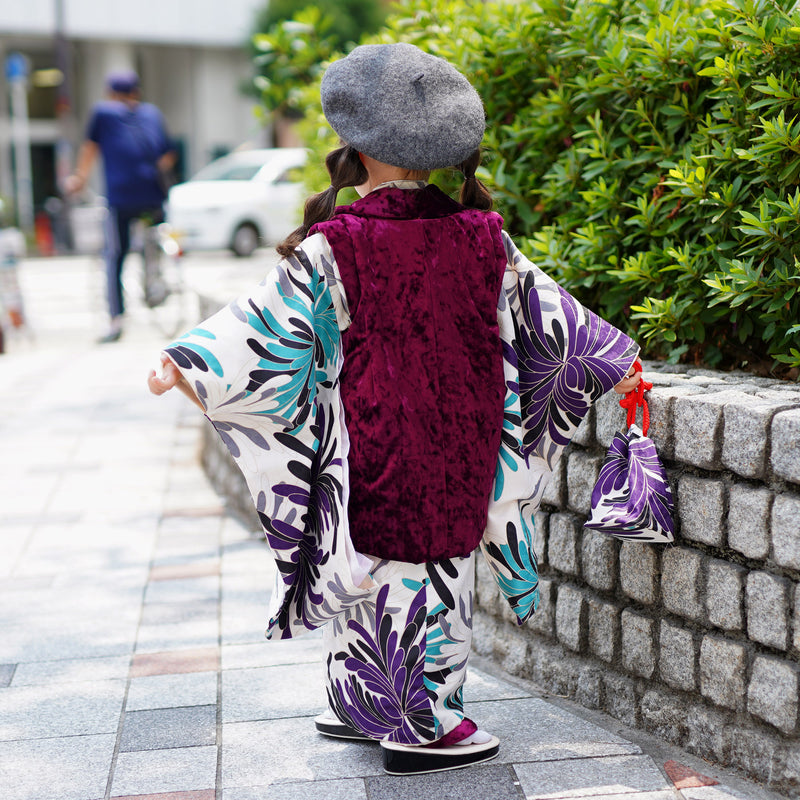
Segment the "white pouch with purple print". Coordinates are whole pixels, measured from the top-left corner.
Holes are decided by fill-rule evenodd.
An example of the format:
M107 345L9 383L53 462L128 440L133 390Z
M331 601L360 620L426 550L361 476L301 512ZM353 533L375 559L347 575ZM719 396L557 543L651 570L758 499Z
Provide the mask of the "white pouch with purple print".
M602 465L592 494L590 515L583 527L600 531L621 539L655 543L671 543L674 539L673 498L664 468L659 458L653 441L646 436L649 425L649 415L644 393L653 386L641 380L637 390L628 394L619 404L628 409L627 431L616 433ZM643 408L643 426L641 430L634 422L636 410L640 404Z

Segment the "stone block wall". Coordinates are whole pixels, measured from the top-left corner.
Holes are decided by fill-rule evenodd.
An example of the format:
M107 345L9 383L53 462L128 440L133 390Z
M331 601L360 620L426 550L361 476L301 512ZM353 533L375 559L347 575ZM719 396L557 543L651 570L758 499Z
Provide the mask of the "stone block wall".
M649 732L717 763L735 766L787 796L800 797L800 725L798 699L800 684L800 386L744 375L647 365L647 376L655 385L649 396L652 436L667 468L676 504L676 542L668 546L624 542L582 528L589 511L591 490L615 430L624 428L624 414L612 392L599 402L562 459L536 518L536 537L541 577L541 607L527 626L517 627L485 564L479 558L475 646L482 655L492 656L508 671Z
M717 763L734 766L789 797L800 797L800 723L798 704L800 681L800 386L754 377L646 364L647 376L655 385L649 396L652 435L668 471L676 504L677 540L669 546L620 542L603 534L584 530L592 489L606 450L625 418L613 392L602 398L585 421L558 466L536 518L536 543L540 569L541 606L527 625L519 627L480 557L478 561L474 648L483 655L493 657L506 671L534 681L541 687L640 728ZM260 528L244 482L213 428L204 425L203 460L210 479L232 509ZM213 303L202 310L203 317L214 310Z

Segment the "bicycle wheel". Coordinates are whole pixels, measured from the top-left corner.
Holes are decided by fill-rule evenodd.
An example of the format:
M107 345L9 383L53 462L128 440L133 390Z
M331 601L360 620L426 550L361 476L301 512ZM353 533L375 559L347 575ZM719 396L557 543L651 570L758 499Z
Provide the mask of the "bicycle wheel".
M144 233L143 250L144 273L143 277L144 293L144 302L147 307L154 308L163 304L170 292L170 288L162 269L162 248L158 226L151 225L146 228Z
M156 328L168 339L186 331L190 313L189 304L189 293L183 281L182 266L179 256L162 259L162 276L167 293L163 300L156 305L150 305L149 312L151 319Z
M163 223L147 227L143 244L144 270L143 268L144 299L152 324L167 338L172 338L176 335L185 331L189 314L189 305L190 295L184 282L181 250L167 225Z

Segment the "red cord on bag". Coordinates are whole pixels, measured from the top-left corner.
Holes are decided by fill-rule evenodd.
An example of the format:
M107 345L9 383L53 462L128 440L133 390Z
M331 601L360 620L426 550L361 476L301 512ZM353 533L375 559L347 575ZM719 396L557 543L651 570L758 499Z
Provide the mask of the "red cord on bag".
M650 420L649 409L643 393L652 389L653 384L646 381L642 378L636 388L624 396L619 402L620 406L627 410L627 417L626 424L628 429L636 420L637 407L641 406L643 410L642 415L642 433L646 436L649 429ZM643 367L641 361L637 358L634 364L634 373L643 371Z

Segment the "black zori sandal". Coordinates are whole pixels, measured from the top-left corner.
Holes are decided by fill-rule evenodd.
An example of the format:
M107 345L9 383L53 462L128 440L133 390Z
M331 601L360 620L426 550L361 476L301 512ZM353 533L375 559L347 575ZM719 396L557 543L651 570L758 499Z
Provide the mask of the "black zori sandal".
M478 729L472 720L465 718L459 726L441 739L426 745L412 745L381 741L385 773L397 775L423 774L461 768L491 760L498 755L500 743L498 738Z
M429 773L457 769L488 761L496 757L499 752L500 740L493 735L488 742L464 745L456 744L438 748L429 746L415 746L383 741L381 743L385 772L392 775L404 775Z
M355 741L374 742L378 740L366 736L360 732L340 721L329 712L317 716L314 721L317 731L325 736Z

